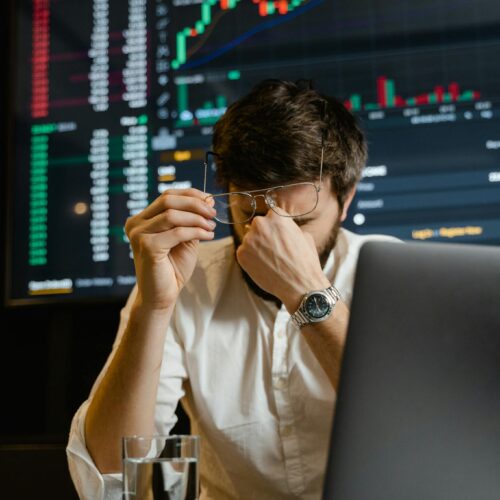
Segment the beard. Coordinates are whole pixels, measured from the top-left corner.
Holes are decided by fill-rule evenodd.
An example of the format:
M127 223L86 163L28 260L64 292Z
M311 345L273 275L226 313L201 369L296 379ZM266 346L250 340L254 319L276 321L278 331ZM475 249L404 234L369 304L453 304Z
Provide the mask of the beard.
M247 285L254 294L263 299L275 303L279 309L283 303L279 299L257 285L243 268L239 264L236 258L236 252L242 242L240 238L234 229L234 225L230 224L230 230L234 243L235 259L242 274L243 278ZM323 269L331 252L335 246L341 224L340 218L337 218L330 231L327 239L318 251L318 255L322 269Z

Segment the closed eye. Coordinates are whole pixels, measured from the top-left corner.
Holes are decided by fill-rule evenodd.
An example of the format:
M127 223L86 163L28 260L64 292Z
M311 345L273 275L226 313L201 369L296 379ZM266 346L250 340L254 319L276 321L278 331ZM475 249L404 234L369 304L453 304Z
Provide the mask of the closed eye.
M305 225L312 221L314 219L310 218L301 217L297 217L293 219L296 224L300 227Z
M266 216L267 212L268 211L258 212L254 212L256 213L241 211L242 216L246 218L249 218L257 216Z

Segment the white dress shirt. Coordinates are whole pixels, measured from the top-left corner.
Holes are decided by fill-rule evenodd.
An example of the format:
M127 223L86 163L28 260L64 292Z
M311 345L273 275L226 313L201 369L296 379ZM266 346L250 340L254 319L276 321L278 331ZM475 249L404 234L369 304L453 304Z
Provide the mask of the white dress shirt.
M234 257L234 249L231 237L200 245L198 264L191 279L179 297L166 339L156 409L156 432L167 434L176 422L175 409L180 399L191 421L191 432L201 436L201 457L200 462L201 500L251 499L266 500L294 499L315 500L320 499L328 451L329 438L336 395L329 380L284 306L280 308L257 297L246 285ZM67 450L71 475L81 498L90 500L121 499L121 474L100 474L86 449L84 431L88 399L76 413L72 423ZM350 306L355 269L361 244L368 240L393 239L385 236L359 236L341 228L337 243L325 266L324 272L339 291L344 302ZM125 329L132 303L136 293L134 289L121 313L121 321L112 353L94 385L90 398L108 366Z

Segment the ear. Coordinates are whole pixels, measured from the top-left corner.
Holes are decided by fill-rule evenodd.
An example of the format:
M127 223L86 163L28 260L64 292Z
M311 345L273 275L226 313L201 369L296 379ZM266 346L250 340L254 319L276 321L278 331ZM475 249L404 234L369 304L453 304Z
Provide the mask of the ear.
M340 218L341 222L345 221L346 217L347 219L348 210L356 192L356 186L354 186L351 190L346 197L343 207L341 216Z

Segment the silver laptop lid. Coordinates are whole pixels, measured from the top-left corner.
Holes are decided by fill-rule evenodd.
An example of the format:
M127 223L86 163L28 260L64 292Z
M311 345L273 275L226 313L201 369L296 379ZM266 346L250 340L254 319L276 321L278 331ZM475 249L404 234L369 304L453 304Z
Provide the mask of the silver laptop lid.
M324 500L498 500L500 496L500 248L449 244L369 242L362 248L356 276L348 337L343 362L324 490Z

